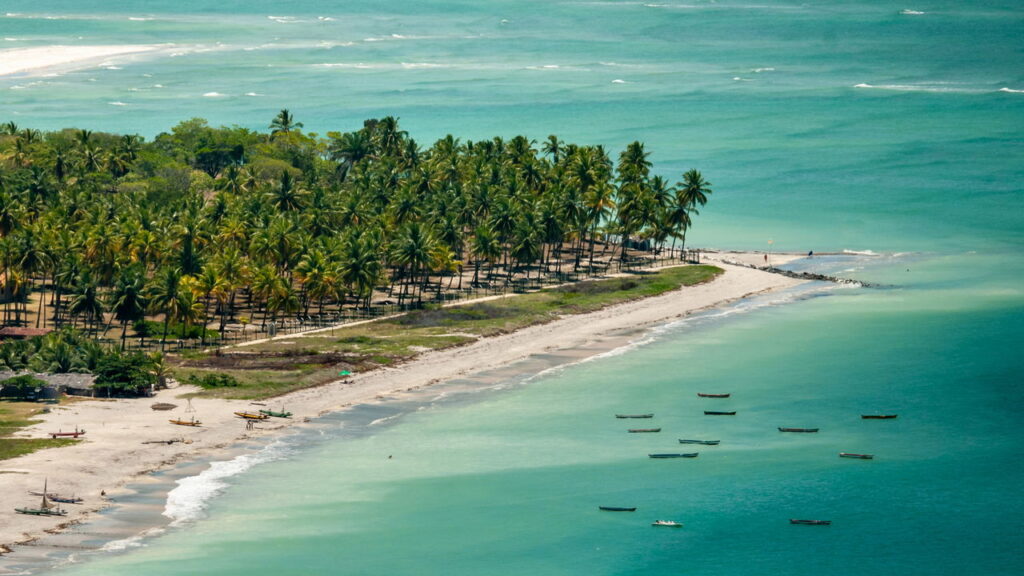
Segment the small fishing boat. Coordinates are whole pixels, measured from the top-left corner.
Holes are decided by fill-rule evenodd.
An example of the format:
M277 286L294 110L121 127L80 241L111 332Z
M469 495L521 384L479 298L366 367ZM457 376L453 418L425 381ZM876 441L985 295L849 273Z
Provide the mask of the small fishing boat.
M801 519L790 519L790 524L807 525L830 525L832 521L828 520L823 520Z
M237 416L244 419L255 420L264 420L269 419L270 416L260 413L255 413L244 411L233 412Z
M841 458L864 459L872 459L875 457L870 454L848 453L844 452L840 452L839 455Z
M898 414L864 414L860 416L863 419L896 419L898 416Z
M42 494L42 500L39 508L15 508L16 512L21 514L39 516L66 516L67 512L59 507L50 504L47 495L47 484L44 479L44 490Z
M662 520L658 520L654 522L653 521L652 526L676 527L681 527L684 525L678 522L672 521Z
M807 433L817 433L819 430L819 428L794 428L780 427L777 429L781 432Z
M605 511L616 512L632 512L636 511L637 507L621 507L603 506L599 506L599 510Z
M656 459L679 458L696 458L699 453L652 453L654 454L649 454L649 458Z
M49 433L52 439L55 439L59 437L66 437L77 438L82 435L85 435L86 431L77 429L77 425L73 432L64 432L59 430L57 433Z
M67 497L52 493L48 493L44 495L50 500L54 502L72 504L79 504L83 502L83 498L73 497ZM36 496L43 496L44 493L34 491L30 491L29 494Z
M169 422L173 424L185 426L197 427L201 427L201 421L195 419L194 415L190 420L176 419L170 419Z
M262 414L273 417L284 418L290 418L293 413L285 411L282 407L281 411L264 410L264 409L259 410L259 413Z
M640 428L636 429L628 429L628 433L657 433L661 431L661 428Z
M710 415L729 416L736 415L736 411L704 411L704 415Z
M731 395L731 393L697 393L697 396L703 398L729 398Z
M708 440L686 439L679 439L679 444L691 444L706 445L710 446L719 445L720 440Z
M646 419L653 418L654 414L650 413L648 414L616 414L615 417L619 419Z

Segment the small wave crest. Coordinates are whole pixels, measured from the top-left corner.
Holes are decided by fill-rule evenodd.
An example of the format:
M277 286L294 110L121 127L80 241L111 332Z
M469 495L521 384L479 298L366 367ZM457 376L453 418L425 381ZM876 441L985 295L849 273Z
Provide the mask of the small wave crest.
M1003 87L998 90L999 92L1010 93L1024 93L1024 90L1017 90L1006 87Z
M879 254L871 250L857 250L845 249L841 252L844 254L856 255L869 256L878 256Z
M216 461L211 463L209 468L197 475L184 478L177 481L178 486L168 493L163 515L171 519L170 526L178 526L202 518L210 500L224 491L228 486L227 479L239 475L260 464L281 459L286 455L285 445L280 440L253 454L244 454L227 461Z
M208 92L203 94L203 97L212 98L226 97L224 96L226 95L215 91L211 91L213 92Z
M899 12L899 14L904 15L922 15L926 14L925 12L916 10L908 9L904 9Z
M108 542L98 549L102 552L118 552L134 548L142 547L145 539L159 535L165 532L165 528L153 527L128 538L121 539Z

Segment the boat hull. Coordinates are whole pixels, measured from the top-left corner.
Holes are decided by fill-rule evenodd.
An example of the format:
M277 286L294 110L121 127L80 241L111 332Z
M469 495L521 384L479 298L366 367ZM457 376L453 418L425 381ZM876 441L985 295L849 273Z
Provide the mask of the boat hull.
M710 446L719 445L720 440L706 440L684 439L679 439L679 444L688 444L705 445Z
M265 420L270 418L265 414L256 413L240 412L235 412L234 414L239 417L244 419L255 420Z
M653 418L654 414L652 413L650 414L616 414L615 417L619 419L646 419Z
M652 523L652 526L661 527L681 528L684 524L672 521L656 521Z
M21 514L39 516L63 516L67 515L67 512L62 510L37 509L21 508L15 508L16 512Z
M628 432L631 433L657 433L661 431L661 428L651 428L649 429L629 429Z
M729 398L731 395L731 393L718 394L702 393L697 393L697 396L703 398Z
M632 512L636 511L637 507L619 507L603 506L599 506L599 510L605 511L616 512Z
M869 460L874 458L874 455L869 454L848 453L842 452L838 454L841 458L860 459Z
M704 415L721 416L732 416L736 415L736 411L704 411Z
M790 524L801 525L817 525L822 526L827 525L831 525L831 520L820 520L798 519L790 519Z
M696 458L700 453L662 453L660 454L656 453L654 454L649 454L649 458L656 459L681 458Z
M780 427L777 429L781 432L802 433L815 433L819 432L819 428L788 428Z
M861 415L861 419L894 419L899 416L896 414L883 414L879 415Z

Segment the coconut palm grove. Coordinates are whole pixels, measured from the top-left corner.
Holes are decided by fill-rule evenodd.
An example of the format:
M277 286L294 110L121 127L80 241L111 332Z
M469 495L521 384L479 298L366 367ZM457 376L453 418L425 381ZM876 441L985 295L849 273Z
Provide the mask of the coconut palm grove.
M212 127L203 119L186 120L149 142L140 137L77 129L43 132L9 122L0 129L0 232L5 326L77 330L117 348L165 349L168 342L216 343L234 328L262 330L279 321L338 317L347 311L371 311L382 305L413 307L479 289L504 290L538 282L580 278L681 254L692 218L707 201L712 188L696 169L682 174L676 183L654 174L643 142L633 142L615 156L602 147L567 143L552 135L539 143L524 136L471 142L450 135L425 148L399 127L396 117L374 118L352 132L305 133L290 111L282 109L263 133L240 127Z

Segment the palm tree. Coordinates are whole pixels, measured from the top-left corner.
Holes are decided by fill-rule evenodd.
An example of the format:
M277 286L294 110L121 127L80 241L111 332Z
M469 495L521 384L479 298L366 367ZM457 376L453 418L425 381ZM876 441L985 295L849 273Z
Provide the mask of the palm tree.
M84 270L77 280L73 295L68 308L68 312L73 320L80 316L84 316L86 323L92 323L94 327L102 318L105 309L102 300L99 295L98 283L93 277L89 270Z
M108 298L108 307L113 312L112 319L117 319L122 325L121 344L121 351L125 350L127 325L144 317L147 306L147 302L144 295L145 281L145 276L142 270L137 266L130 266L121 270L113 289Z
M180 307L182 303L180 298L182 273L180 268L167 267L159 271L147 287L146 294L149 304L149 310L155 312L164 314L164 326L161 344L161 352L165 349L170 322L172 318L177 318L180 314Z
M288 133L295 129L302 128L304 124L295 122L295 119L288 109L282 109L272 121L270 125L271 133L273 135L280 133Z
M418 290L417 299L422 303L422 292L423 286L429 277L429 267L432 255L436 247L436 241L430 231L418 222L412 222L403 229L397 239L393 252L394 261L404 267L410 267L410 276L411 282L416 283L422 270L424 279ZM408 284L405 284L400 300L404 297Z
M682 242L682 249L685 250L685 234L691 222L689 214L699 214L696 206L705 206L708 200L708 195L712 194L711 183L705 180L697 169L692 169L683 174L683 179L677 185L675 209L686 212L685 225L681 226Z
M339 270L339 279L355 293L357 299L365 299L365 307L369 307L373 289L381 275L382 265L376 243L370 234L350 234L342 244L341 262Z

